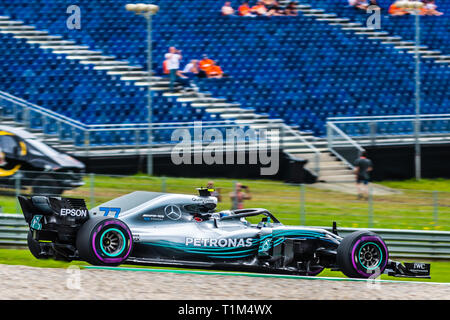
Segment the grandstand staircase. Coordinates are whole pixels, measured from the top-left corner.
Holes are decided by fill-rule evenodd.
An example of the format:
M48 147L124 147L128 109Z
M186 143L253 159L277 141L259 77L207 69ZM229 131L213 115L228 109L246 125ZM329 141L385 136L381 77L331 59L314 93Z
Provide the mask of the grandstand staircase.
M224 120L231 120L238 124L249 126L253 129L277 129L284 134L281 139L277 138L284 151L294 158L305 159L309 161L308 168L313 172L320 171L319 180L331 182L347 182L355 180L349 168L328 151L326 140L317 138L287 125L280 119L269 119L268 115L255 113L252 109L242 108L240 104L227 102L226 99L212 97L210 93L199 92L198 88L194 87L187 90L179 87L178 92L172 93L169 89L169 82L166 78L153 76L149 80L149 73L141 67L130 65L128 61L117 60L115 56L105 55L102 51L92 50L87 46L78 44L74 41L64 39L60 36L50 34L46 31L37 30L32 26L24 25L23 21L12 20L5 16L0 16L0 33L12 34L15 38L24 39L31 44L37 44L41 49L50 50L55 54L60 54L71 60L77 60L80 64L93 65L95 70L105 71L111 76L117 76L124 81L132 81L137 86L151 87L152 91L160 91L165 97L171 97L179 102L189 102L193 108L201 108L210 113L215 114ZM40 130L31 130L37 137L54 147L73 154L77 148L73 143L60 141L57 137L45 134ZM1 124L23 127L20 123L16 123L12 120L4 119ZM318 156L320 160L320 165L317 169L316 162Z
M386 31L373 29L363 25L359 22L352 21L348 18L340 17L336 14L327 12L323 9L316 9L312 6L308 4L300 4L296 7L300 13L305 16L314 18L318 21L328 22L329 25L341 27L342 30L351 31L358 35L365 35L370 39L376 41L381 41L382 44L387 45L394 46L395 49L405 51L410 54L416 54L415 41L405 41L402 37L390 34ZM450 55L444 55L441 51L432 49L422 44L419 48L419 55L421 59L428 59L433 61L436 63L450 66ZM278 2L282 5L286 5L291 1L287 0L282 0Z

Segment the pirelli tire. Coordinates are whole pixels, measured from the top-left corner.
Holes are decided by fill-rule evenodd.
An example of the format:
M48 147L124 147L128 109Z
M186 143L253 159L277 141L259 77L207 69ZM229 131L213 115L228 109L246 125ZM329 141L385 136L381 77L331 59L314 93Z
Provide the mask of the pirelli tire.
M133 239L132 234L128 226L123 222L115 218L101 217L97 217L88 220L80 229L77 234L76 245L78 252L79 258L93 265L110 266L117 266L125 262L132 250L133 244Z
M344 238L338 247L337 252L337 263L340 269L347 277L354 278L366 278L377 277L383 273L386 267L389 257L387 246L381 237L373 232L363 230L361 231L354 232Z

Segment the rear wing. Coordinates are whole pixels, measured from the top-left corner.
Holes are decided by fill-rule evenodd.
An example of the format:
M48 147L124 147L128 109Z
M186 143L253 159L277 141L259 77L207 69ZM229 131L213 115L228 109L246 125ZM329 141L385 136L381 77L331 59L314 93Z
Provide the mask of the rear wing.
M24 196L19 196L18 199L26 221L29 225L35 215L50 216L58 217L64 220L84 220L88 218L89 212L83 199L37 196L26 197Z

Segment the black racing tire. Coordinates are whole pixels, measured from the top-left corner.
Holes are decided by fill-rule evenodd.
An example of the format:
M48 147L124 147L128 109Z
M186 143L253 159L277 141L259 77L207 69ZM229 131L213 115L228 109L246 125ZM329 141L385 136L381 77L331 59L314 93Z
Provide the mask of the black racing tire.
M338 247L337 252L337 263L340 269L347 277L354 278L368 278L382 274L387 264L389 257L389 253L386 245L382 238L373 232L363 230L361 231L354 232L344 238Z
M62 195L63 191L56 180L48 174L43 174L45 175L40 175L35 178L32 184L32 192L34 195L49 196L57 196Z
M76 245L78 252L79 258L93 265L110 266L117 266L125 262L132 250L133 244L133 239L132 234L128 226L120 220L114 218L102 217L96 217L88 220L80 229L77 234Z
M38 259L48 259L48 256L41 254L41 250L39 242L33 239L32 234L32 233L29 229L27 236L27 242L29 250L34 257Z

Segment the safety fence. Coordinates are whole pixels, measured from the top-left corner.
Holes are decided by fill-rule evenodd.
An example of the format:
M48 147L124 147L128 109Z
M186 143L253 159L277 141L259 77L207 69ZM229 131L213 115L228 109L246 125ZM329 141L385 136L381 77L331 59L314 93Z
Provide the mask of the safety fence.
M342 139L341 133L357 142L361 144L374 146L379 145L388 145L411 144L417 135L421 143L439 143L442 141L448 141L448 134L450 130L450 114L421 114L419 115L395 115L373 116L339 117L333 117L327 118L328 138L333 144L334 140L338 146L343 141L349 146L348 139Z
M59 146L70 145L72 153L83 156L88 157L98 151L106 152L108 150L130 154L157 153L166 154L170 153L175 145L182 146L184 151L193 152L206 146L214 146L214 150L223 152L236 151L250 151L283 148L283 140L293 139L299 142L303 148L315 154L314 165L314 171L318 173L320 160L319 151L298 132L289 127L280 119L272 119L261 127L255 128L255 120L234 120L236 119L181 122L126 123L116 124L86 124L29 102L0 90L0 122L9 121L22 126L26 129L43 134L51 140L57 139Z
M348 165L349 168L353 168L354 161L357 159L367 146L405 145L421 144L449 143L450 119L450 114L421 114L419 115L396 115L374 116L340 117L329 117L326 124L327 132L327 145L329 150L339 159Z

